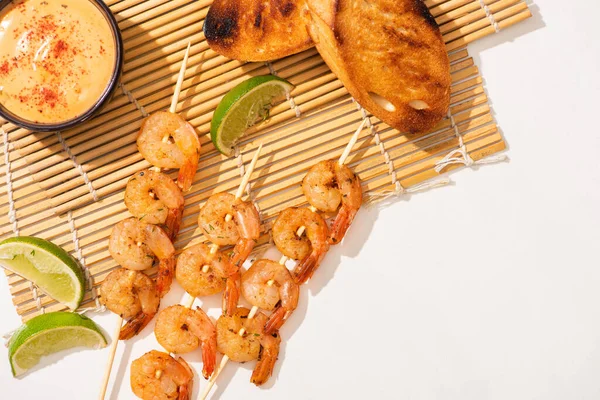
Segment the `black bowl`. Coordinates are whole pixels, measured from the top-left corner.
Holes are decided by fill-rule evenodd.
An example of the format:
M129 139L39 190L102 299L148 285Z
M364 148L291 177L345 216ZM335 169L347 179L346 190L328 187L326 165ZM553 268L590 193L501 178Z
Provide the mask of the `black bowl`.
M101 111L104 106L109 102L119 82L122 72L124 56L124 48L121 34L116 19L108 7L102 0L85 0L94 4L106 18L112 32L115 46L115 55L114 70L107 86L104 91L94 105L86 112L75 118L58 123L39 123L30 121L22 118L6 109L1 103L0 106L0 117L18 126L29 130L42 132L57 131L65 130L76 126L90 119ZM0 0L0 10L9 5L12 0Z

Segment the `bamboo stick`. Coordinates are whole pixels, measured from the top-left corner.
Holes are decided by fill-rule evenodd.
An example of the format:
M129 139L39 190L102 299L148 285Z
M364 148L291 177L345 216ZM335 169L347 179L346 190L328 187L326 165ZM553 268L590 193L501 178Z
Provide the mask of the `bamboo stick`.
M444 40L447 42L463 37L478 30L491 25L491 21L483 10L479 10L464 17L465 23L449 33L444 34ZM491 14L498 23L509 17L527 9L527 5L524 3L520 3L502 10L499 10ZM454 24L458 25L462 21L454 20Z
M124 0L111 7L112 13L119 13L119 16L123 18L127 18L149 9L153 7L156 7L163 3L164 3L170 0Z
M123 317L118 316L115 330L113 336L113 341L109 350L109 354L108 365L112 366L115 357L117 346L119 340L119 336L123 321ZM104 373L103 380L102 380L100 393L98 397L99 400L104 400L108 386L109 380L110 380L111 368L107 368Z
M494 27L490 26L472 33L464 36L454 41L450 42L446 45L446 49L449 51L465 46L465 45L488 35L495 33ZM532 15L529 9L525 10L513 16L498 22L498 27L502 30L506 28L531 17Z
M460 7L466 4L475 1L471 0L453 0L447 1L431 0L427 0L426 4L430 9L431 14L435 17L437 17L452 10Z
M479 22L477 21L487 19L489 24L489 20L485 12L477 2L473 2L459 10L463 12L452 18L447 20L444 24L440 26L441 33L445 34L458 28L465 27L472 23ZM487 4L489 12L496 18L495 12L496 13L515 4L526 4L521 2L521 0L500 0L502 1L497 1L490 4Z
M137 34L151 30L162 22L166 23L206 7L210 4L210 1L195 1L191 3L187 0L171 0L171 1L138 14L123 19L119 24L124 40L125 40Z

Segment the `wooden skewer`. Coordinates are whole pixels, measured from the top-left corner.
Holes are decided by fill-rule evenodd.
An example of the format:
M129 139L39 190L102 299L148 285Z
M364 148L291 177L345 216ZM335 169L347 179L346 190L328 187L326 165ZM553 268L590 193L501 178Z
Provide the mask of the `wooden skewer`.
M174 92L169 110L170 113L175 113L176 111L178 101L181 90L182 85L185 75L191 44L191 42L189 42L185 53L176 84Z
M229 361L229 357L224 354L217 369L213 373L207 383L207 385L200 397L200 400L205 400L213 387L219 375ZM366 119L364 119L352 137L338 161L339 165L343 165L348 157L366 123ZM253 318L259 310L258 306L253 306L250 311L247 317L249 319ZM304 232L306 227L302 226L297 230L296 235L301 236ZM283 266L287 261L289 257L282 256L279 262ZM245 328L243 327L239 330L238 335L241 336L245 333ZM275 282L272 280L268 280L267 285L271 286ZM314 212L318 211L312 205L310 209Z
M364 127L367 121L366 117L365 119L363 119L361 123L351 138L343 153L342 154L339 159L338 162L339 166L344 165L352 149L356 143L360 134L360 133Z
M226 355L223 355L219 365L213 373L208 381L203 393L200 397L201 400L205 400L209 394L216 381L216 380L221 372L227 364L230 358ZM253 319L259 309L257 306L253 306L250 311L247 317L249 319ZM281 256L283 257L278 262L283 265L289 259L285 256ZM239 336L243 336L246 331L243 326L238 333ZM296 233L300 236L304 230L301 226ZM270 286L274 284L273 280L269 280L266 284Z
M255 166L258 159L258 155L259 155L262 148L262 144L261 143L255 155L248 168L249 168L242 181L239 186L235 196L236 199L240 199L243 195L244 190L250 178L252 172ZM219 246L215 244L211 244L210 252L213 256L219 248ZM205 264L202 269L202 273L207 273L210 266ZM224 221L229 222L234 217L230 214L227 214Z
M111 347L109 351L109 356L106 368L104 374L100 392L98 399L103 400L105 397L112 368L119 338L120 331L122 326L123 320L122 316L118 316L118 318L115 330L113 337L113 342L111 343Z
M104 374L98 399L100 400L104 400L109 382L116 351L119 341L120 330L123 324L123 317L118 316L115 333L113 336L113 341L109 350L109 355ZM181 87L185 74L191 43L190 42L185 53L183 61L180 70L177 82L169 111L175 113L178 100L181 91ZM160 172L160 167L152 167L153 170ZM165 136L162 140L164 142L168 141L169 136ZM142 244L139 242L138 246Z
M236 199L240 199L243 195L244 190L246 186L247 186L257 162L262 149L263 144L260 144L255 153L250 163L247 168L246 172L241 181L235 196ZM211 244L211 248L210 251L213 256L219 248L219 246L215 244ZM191 308L196 297L190 296L190 300L185 305L186 307ZM210 267L209 265L204 265L202 269L203 272L206 273ZM232 216L229 214L226 215L226 221L231 220Z

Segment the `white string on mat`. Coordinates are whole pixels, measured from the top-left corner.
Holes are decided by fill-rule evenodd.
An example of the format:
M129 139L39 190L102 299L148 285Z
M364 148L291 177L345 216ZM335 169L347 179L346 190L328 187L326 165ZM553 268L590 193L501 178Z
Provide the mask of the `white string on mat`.
M392 177L393 181L395 177L395 170L391 159L386 149L384 144L381 140L379 134L372 123L370 118L365 110L353 97L352 101L356 103L357 107L357 110L361 112L362 118L366 123L366 126L373 137L375 141L376 146L378 146L381 154L384 158L385 163L388 167L388 172Z
M45 307L41 304L41 300L38 294L38 289L30 280L29 283L29 287L32 293L33 300L34 300L36 304L36 308L43 314L45 314Z
M394 183L395 188L392 190L386 190L369 194L365 205L370 206L388 199L392 197L401 197L405 195L410 194L448 185L451 181L448 177L441 178L427 181L405 188L401 184L399 180Z
M300 109L297 105L293 97L291 94L286 92L286 98L290 105L290 107L295 113L297 118L301 117L302 113ZM273 66L271 62L267 61L265 64L268 68L271 74L275 76L279 76L278 75Z
M4 342L4 346L8 348L9 342L11 338L17 330L19 328L17 328L3 334L2 337Z
M391 178L391 183L395 186L394 190L387 190L377 193L370 194L366 202L367 205L371 205L389 198L393 196L397 196L399 197L407 193L412 193L448 184L450 182L443 179L442 180L427 182L407 189L403 187L397 177L397 173L395 169L393 161L388 153L384 143L381 140L379 134L375 129L365 109L357 102L353 99L357 105L357 109L361 112L363 120L366 121L366 125L374 139L377 146L379 147L380 153L384 158L384 162L388 167L388 173Z
M482 8L490 22L491 25L494 29L496 33L500 33L500 29L498 24L493 14L485 2L485 0L479 0L480 7Z
M12 185L12 177L10 157L9 151L9 143L8 134L1 126L0 129L3 137L4 147L4 156L5 160L6 172L5 176L7 188L7 194L9 206L9 214L8 212L9 220L12 225L12 229L15 235L15 236L19 236L19 230L17 218L16 214L16 210Z
M16 215L16 208L14 200L12 185L12 176L9 150L9 141L8 134L1 126L0 128L2 133L4 145L4 150L6 171L7 194L9 205L9 219L12 224L13 233L18 237L20 233L18 226L18 223ZM32 294L32 297L36 304L36 308L43 314L45 313L45 307L41 305L41 300L39 296L37 287L29 280L29 287Z
M133 104L140 112L144 118L148 117L149 115L144 108L133 95L125 86L123 83L120 83L119 86L123 94L128 98L129 102Z
M71 149L67 144L62 135L60 131L57 131L56 134L61 145L68 156L83 179L86 185L94 200L94 201L98 201L98 197L95 189L92 183L82 165L77 162L76 156L72 153Z
M447 166L455 164L462 164L468 167L475 165L489 164L496 163L508 160L507 154L501 154L489 157L476 161L473 160L468 153L461 134L449 109L448 116L455 134L459 141L459 147L450 152L442 159L437 162L436 163L435 171L439 173Z
M102 312L106 310L105 306L101 304L98 297L96 288L94 287L92 275L86 264L82 250L79 243L78 233L72 213L72 211L68 211L67 215L69 227L72 236L72 240L74 244L75 254L76 257L84 271L87 286L90 290L92 295L92 299L95 303L95 307L89 307L80 309L78 312L82 314L89 311Z

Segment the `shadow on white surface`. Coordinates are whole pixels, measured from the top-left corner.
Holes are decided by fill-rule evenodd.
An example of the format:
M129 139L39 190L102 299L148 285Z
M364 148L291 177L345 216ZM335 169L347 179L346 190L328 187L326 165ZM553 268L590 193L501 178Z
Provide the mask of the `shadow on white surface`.
M359 254L364 244L371 233L379 213L379 207L374 207L370 209L362 208L357 214L347 233L341 243L331 247L320 266L313 276L301 289L301 299L306 298L309 291L312 296L316 296L324 289L334 276L342 261L342 257L356 258Z
M530 12L531 10L532 17L524 21L511 26L499 32L485 37L475 42L468 45L469 53L473 53L470 51L475 48L481 51L501 45L508 42L513 42L526 35L537 30L545 28L546 26L542 16L540 7L530 1L527 1ZM476 61L480 61L478 56L470 54L476 57Z
M116 365L113 365L113 374L115 374L115 377L113 386L108 388L109 398L114 400L118 399L118 394L121 392L121 388L124 382L129 383L129 378L126 373L131 357L132 352L133 348L133 344L130 339L130 341L119 343L119 346L123 346L124 350L120 359L121 361L119 364L117 369L115 370Z

